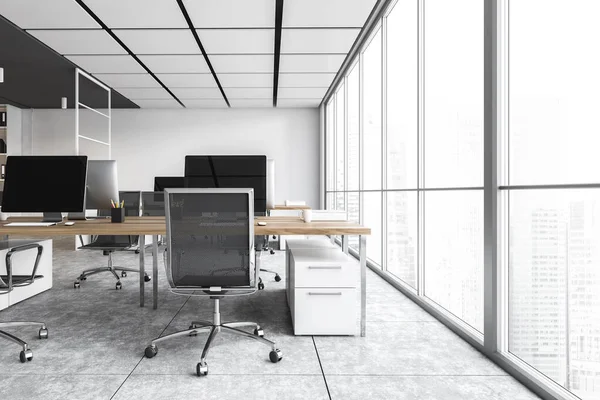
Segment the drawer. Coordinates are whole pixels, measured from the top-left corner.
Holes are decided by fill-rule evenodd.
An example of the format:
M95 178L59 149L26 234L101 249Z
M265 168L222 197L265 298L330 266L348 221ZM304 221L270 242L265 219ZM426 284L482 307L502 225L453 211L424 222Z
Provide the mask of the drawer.
M303 288L294 290L293 299L293 316L294 334L299 335L355 335L358 331L357 317L359 304L356 289L330 288L314 289Z
M352 288L356 287L359 275L359 266L357 261L344 254L338 249L297 249L293 250L288 250L289 258L290 287L294 288L303 287L341 287Z

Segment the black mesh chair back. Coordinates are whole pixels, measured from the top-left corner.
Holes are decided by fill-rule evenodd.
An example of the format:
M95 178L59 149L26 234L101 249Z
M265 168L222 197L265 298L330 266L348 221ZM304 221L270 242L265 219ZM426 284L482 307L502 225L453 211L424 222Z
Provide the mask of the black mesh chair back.
M164 192L141 192L141 210L142 216L165 216L165 201Z
M253 189L165 189L165 200L167 235L166 269L169 282L175 292L183 290L203 290L207 293L237 291L256 291L258 272L255 267Z

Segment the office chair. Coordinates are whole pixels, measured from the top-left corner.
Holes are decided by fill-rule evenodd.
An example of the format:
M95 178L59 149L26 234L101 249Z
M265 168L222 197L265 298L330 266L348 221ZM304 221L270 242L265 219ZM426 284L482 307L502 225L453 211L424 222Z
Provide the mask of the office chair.
M122 289L121 277L126 277L128 272L132 272L139 273L139 269L134 268L114 266L112 256L115 251L131 251L133 248L137 254L140 249L135 247L139 241L139 236L123 235L99 235L93 237L91 243L79 247L79 249L86 250L93 250L102 251L104 255L108 256L107 266L84 270L74 282L74 289L80 288L81 282L87 280L87 277L102 272L111 272L117 280L115 287L118 290ZM119 192L120 199L124 201L125 212L126 216L139 216L140 210L140 192ZM145 282L149 282L151 279L146 272L144 278ZM110 215L104 210L98 210L99 215L103 214ZM116 273L120 271L120 276Z
M268 234L264 236L257 236L258 248L262 248L262 251L270 251L270 254L275 254L274 250L269 246ZM270 270L264 268L260 268L260 272L264 272L274 274L274 280L277 282L281 281L281 277L276 271ZM259 276L258 290L264 290L264 284L261 278ZM262 244L260 243L262 240Z
M158 216L165 217L164 192L141 192L141 216ZM159 245L164 244L164 236L159 236ZM149 244L145 247L149 247L153 244Z
M6 275L0 275L0 295L5 295L13 291L14 287L21 287L30 285L37 279L43 278L43 275L36 275L37 270L41 256L43 252L43 247L38 244L27 244L12 248L7 252L6 259ZM48 339L48 330L45 323L41 322L21 321L14 321L12 322L0 322L0 338L6 339L22 346L22 350L19 355L19 359L23 364L27 361L31 361L33 357L33 353L26 342L2 330L2 328L8 328L26 326L39 326L38 337L41 339ZM13 275L11 261L13 254L29 250L37 250L37 254L31 275Z
M271 362L276 363L282 359L282 353L272 341L265 339L263 331L259 324L254 322L221 322L220 301L230 296L250 295L257 291L258 271L255 265L253 202L253 189L187 189L166 189L165 196L167 235L167 248L164 254L167 277L172 293L183 295L208 296L214 302L213 321L192 321L189 329L154 339L145 349L145 355L148 359L157 355L159 342L183 336L194 336L202 332L209 332L199 363L196 367L196 374L200 376L209 374L206 360L211 344L218 333L225 332L249 338L271 347L269 358ZM244 327L254 328L253 334L239 328Z

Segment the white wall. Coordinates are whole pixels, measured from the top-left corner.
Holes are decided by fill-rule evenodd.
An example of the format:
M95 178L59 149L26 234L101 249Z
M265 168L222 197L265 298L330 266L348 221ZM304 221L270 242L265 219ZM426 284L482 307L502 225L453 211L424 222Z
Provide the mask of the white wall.
M245 154L264 155L275 160L275 179L276 203L281 204L285 199L305 200L313 207L319 207L319 109L240 109L186 110L112 110L112 158L118 161L119 185L122 190L152 190L155 176L183 176L185 155L200 154ZM46 110L36 109L33 113L32 154L75 154L74 110Z

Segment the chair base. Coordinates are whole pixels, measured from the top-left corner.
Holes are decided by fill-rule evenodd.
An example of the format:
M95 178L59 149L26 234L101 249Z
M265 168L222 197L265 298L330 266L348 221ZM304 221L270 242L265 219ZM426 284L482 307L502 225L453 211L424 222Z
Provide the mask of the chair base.
M21 362L31 361L33 357L33 354L27 343L19 338L9 333L2 330L2 328L9 328L25 326L39 326L40 328L38 334L40 339L48 339L48 330L44 322L22 321L15 321L13 322L0 322L0 338L4 338L21 346L22 350L19 356Z
M249 338L271 347L269 358L274 363L279 362L282 358L282 354L281 350L277 349L274 342L264 338L264 334L259 324L252 322L237 322L221 323L219 304L220 297L211 297L214 301L214 306L213 321L192 321L189 329L173 333L153 340L145 349L145 354L147 358L152 358L157 354L158 350L157 343L183 336L195 336L199 333L208 332L209 334L202 353L200 362L197 365L196 371L198 376L208 375L208 366L206 360L212 343L217 334L221 332L225 332L244 337ZM237 328L254 327L254 333L250 333Z
M81 273L79 277L75 280L74 284L74 288L76 289L80 288L81 281L87 280L87 277L93 275L103 272L111 272L116 279L117 279L116 288L118 290L122 289L122 285L120 279L122 277L126 277L128 272L140 273L139 269L123 267L115 266L112 265L112 251L107 254L109 258L107 267L102 267L85 270ZM145 282L149 282L151 279L146 272L144 278ZM121 277L116 273L120 271L121 273Z

